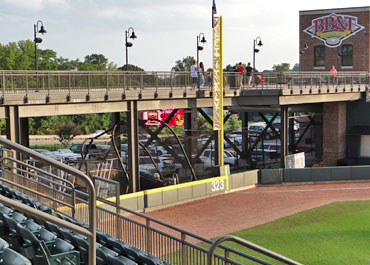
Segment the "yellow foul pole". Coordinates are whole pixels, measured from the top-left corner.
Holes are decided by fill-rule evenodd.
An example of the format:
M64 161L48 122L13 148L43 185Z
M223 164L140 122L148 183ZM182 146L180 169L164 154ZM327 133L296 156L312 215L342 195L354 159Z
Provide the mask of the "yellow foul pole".
M219 166L224 166L224 141L223 118L223 79L222 56L222 16L218 17L214 16L213 19L213 130L218 131L218 143L219 149L218 156Z

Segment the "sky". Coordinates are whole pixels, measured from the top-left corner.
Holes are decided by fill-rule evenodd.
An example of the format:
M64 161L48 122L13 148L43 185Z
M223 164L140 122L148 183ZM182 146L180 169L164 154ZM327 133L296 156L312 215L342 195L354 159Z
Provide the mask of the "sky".
M42 21L47 32L43 37L40 49L51 49L57 52L58 57L83 60L85 56L94 53L102 54L119 67L125 63L125 31L132 26L137 36L128 52L129 63L140 67L148 71L170 71L176 61L188 56L196 56L196 43L198 34L203 33L207 41L200 53L200 61L204 62L206 69L212 66L212 41L211 12L212 0L0 0L0 44L29 39L33 41L33 29L38 20ZM312 0L308 1L290 0L261 0L257 1L243 0L216 0L217 14L223 16L223 65L252 62L253 54L253 43L257 36L261 38L263 45L256 57L256 67L259 71L272 69L274 64L289 63L292 67L298 62L299 26L299 11L307 10L370 6L369 0L360 0L350 1L346 0L328 1Z

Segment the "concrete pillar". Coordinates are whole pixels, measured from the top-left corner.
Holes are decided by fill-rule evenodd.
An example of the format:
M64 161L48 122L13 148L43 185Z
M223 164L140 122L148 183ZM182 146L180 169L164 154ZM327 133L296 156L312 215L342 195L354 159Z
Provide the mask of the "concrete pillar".
M139 161L139 156L138 147L139 143L138 138L138 120L137 101L128 101L128 118L127 116L128 122L128 165L130 180L130 187L129 192L135 192L140 190Z
M242 122L242 152L244 156L248 151L249 149L248 130L248 112L243 112L239 114Z
M288 153L288 111L286 106L282 106L281 109L280 113L281 119L280 137L281 147L281 159L280 164L281 168L285 168L285 158Z
M184 113L184 120L185 140L184 138L185 145L184 149L191 163L192 164L193 164L192 157L193 152L197 151L198 146L197 142L197 138L195 137L194 133L197 129L197 121L196 123L198 111L196 109L192 109L190 110L185 110Z
M323 159L327 167L336 165L336 161L345 157L346 153L346 102L335 102L331 103L324 103L323 106Z
M18 143L24 146L29 147L29 133L28 118L21 118L19 117L18 106L7 106L6 109L6 129L7 139L8 139L16 143Z

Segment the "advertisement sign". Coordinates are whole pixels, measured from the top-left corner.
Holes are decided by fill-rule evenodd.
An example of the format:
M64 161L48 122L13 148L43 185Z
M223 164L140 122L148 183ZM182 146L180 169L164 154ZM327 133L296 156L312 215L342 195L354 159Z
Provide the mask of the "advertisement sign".
M142 119L148 121L144 124L147 125L161 125L161 123L157 121L150 121L150 119L159 119L157 120L165 121L170 114L172 113L173 109L164 109L162 110L146 111L142 113ZM167 124L170 126L184 126L184 109L179 109L176 113L169 121Z
M304 152L300 152L300 153L293 154L291 155L287 155L285 158L285 168L305 168L305 154Z
M222 54L222 17L214 17L213 40L213 130L222 130L223 122L223 89Z
M324 42L327 47L334 48L340 46L344 40L356 34L365 28L364 26L358 24L358 18L354 16L339 14L332 13L332 14L320 17L312 20L311 26L302 31Z

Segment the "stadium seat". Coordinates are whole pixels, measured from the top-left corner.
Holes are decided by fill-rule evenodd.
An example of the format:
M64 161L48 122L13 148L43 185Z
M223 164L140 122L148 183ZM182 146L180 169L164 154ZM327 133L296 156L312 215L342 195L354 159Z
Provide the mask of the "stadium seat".
M51 232L44 228L41 228L41 229L37 235L36 233L37 238L40 240L44 241L46 245L50 245L54 243L57 237L55 234Z
M0 208L0 213L7 214L7 215L11 215L14 211L14 210L10 208L3 205L1 205Z
M163 261L151 255L150 255L143 251L139 249L132 246L130 246L130 247L126 249L127 257L136 262L140 264L147 265L162 265L164 264Z
M18 223L23 223L28 219L24 214L14 211L11 216L13 220L14 220Z
M0 237L0 252L4 251L5 249L9 247L9 243L4 239Z
M120 240L116 239L112 240L111 239L110 243L112 247L112 249L118 253L123 256L127 256L127 254L126 249L130 247L130 245Z
M130 259L120 255L115 257L108 255L107 257L111 265L137 265L139 264L131 260Z
M29 230L34 233L39 233L42 228L42 226L29 219L24 222L24 226Z
M50 245L50 249L44 241L39 239L32 232L22 225L18 224L20 233L23 237L25 239L22 248L25 252L25 255L32 260L33 263L38 265L59 264L80 264L80 256L78 251L75 251L73 246L67 242L61 239L57 238Z
M117 239L101 231L97 230L96 233L96 241L103 245L104 246L110 248L112 248L111 240L112 241Z
M9 234L7 238L7 240L13 248L18 249L23 243L23 239L21 235L20 234L18 224L13 218L5 214L3 214L3 217L9 228Z
M31 261L22 255L13 250L9 248L7 248L2 252L0 252L0 258L1 262L0 264L5 265L32 265Z

